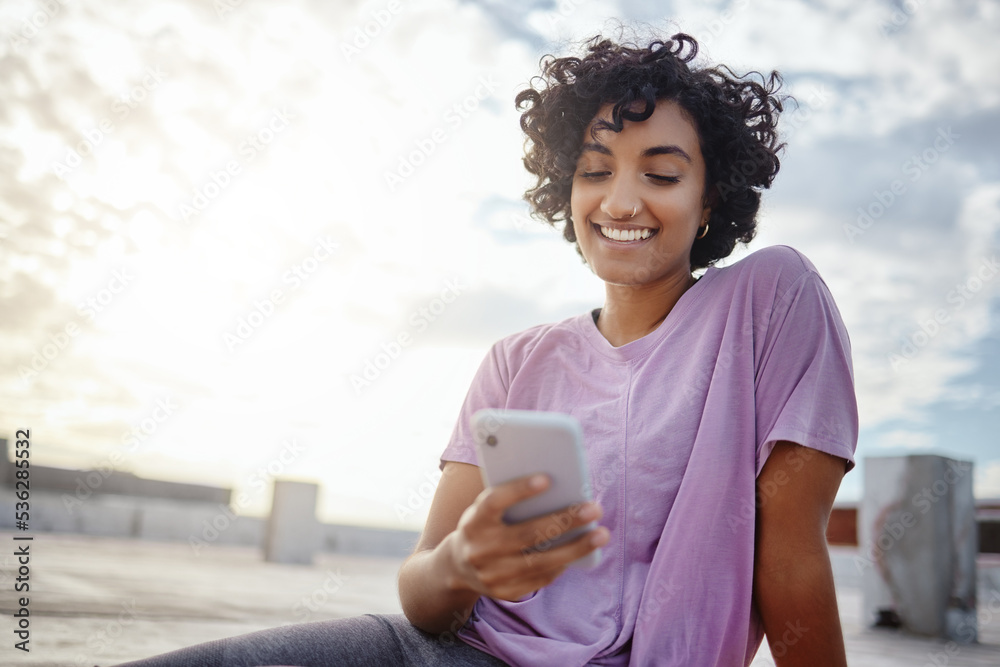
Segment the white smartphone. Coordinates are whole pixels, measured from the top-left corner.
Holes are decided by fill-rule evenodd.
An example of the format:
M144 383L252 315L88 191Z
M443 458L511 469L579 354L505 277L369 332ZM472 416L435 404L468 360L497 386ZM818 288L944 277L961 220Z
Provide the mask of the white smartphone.
M471 423L479 458L484 485L489 487L531 474L544 473L550 477L551 485L545 492L517 503L505 511L504 520L508 523L517 523L562 510L570 510L592 499L589 475L584 454L582 429L578 421L570 415L560 413L522 410L483 409L472 415ZM597 526L596 520L567 532L560 532L565 528L554 521L552 527L539 531L532 551L542 551L560 545ZM591 569L601 561L601 549L597 549L569 565Z

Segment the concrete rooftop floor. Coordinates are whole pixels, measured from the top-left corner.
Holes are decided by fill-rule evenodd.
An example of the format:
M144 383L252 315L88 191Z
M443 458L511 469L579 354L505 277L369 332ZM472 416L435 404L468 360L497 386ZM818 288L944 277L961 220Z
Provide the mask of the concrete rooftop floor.
M0 558L0 608L4 620L0 627L0 665L29 665L33 667L104 667L205 641L285 624L354 615L367 612L392 613L400 611L394 582L400 559L321 554L312 567L264 563L260 550L251 547L213 546L196 555L187 544L75 535L38 533L31 543L30 653L13 649L14 573L17 567L12 554ZM838 580L838 596L850 665L859 667L1000 666L1000 594L996 595L993 614L980 602L980 643L946 653L944 641L861 627L861 592L848 567L853 550L835 547L831 549ZM1000 560L987 561L987 580L990 598L1000 583ZM773 665L768 649L762 647L754 666ZM0 542L14 546L13 533L0 532Z

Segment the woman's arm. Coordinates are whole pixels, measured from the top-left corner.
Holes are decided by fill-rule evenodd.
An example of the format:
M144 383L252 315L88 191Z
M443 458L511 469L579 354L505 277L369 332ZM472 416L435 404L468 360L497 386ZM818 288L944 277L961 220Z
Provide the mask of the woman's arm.
M475 465L447 461L443 470L424 529L413 553L401 566L398 578L398 589L403 610L410 622L424 630L431 633L454 632L463 625L480 595L470 590L457 590L449 584L457 567L449 561L451 550L447 548L438 548L454 530L462 514L483 490L480 472Z
M424 530L414 552L400 567L398 586L403 611L412 624L430 633L455 632L465 623L479 597L483 595L499 599L516 600L552 582L572 562L607 542L607 528L596 528L567 544L526 557L524 550L534 545L537 534L545 534L555 524L563 533L601 517L600 507L591 502L573 511L555 513L513 525L504 524L502 517L505 510L517 502L542 492L549 486L545 478L540 486L533 485L529 476L484 490L478 466L447 461L434 498Z
M757 530L754 569L754 597L776 665L786 667L801 665L842 667L847 664L832 572L826 540L826 528L834 499L845 471L844 459L788 442L778 442L757 479Z

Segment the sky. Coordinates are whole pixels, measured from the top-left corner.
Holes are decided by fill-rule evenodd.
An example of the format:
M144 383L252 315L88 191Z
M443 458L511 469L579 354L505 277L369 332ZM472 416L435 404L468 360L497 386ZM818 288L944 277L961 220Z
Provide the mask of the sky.
M531 219L520 195L533 182L524 169L515 94L527 86L545 54L567 55L594 34L617 35L619 20L640 38L685 31L700 41L700 63L725 63L738 72L779 70L799 104L788 104L779 125L788 144L775 185L764 196L758 237L726 262L768 245L790 244L812 260L835 296L852 340L861 425L857 469L846 476L838 499L855 502L862 495L865 457L934 453L975 462L975 495L1000 498L1000 89L1000 5L992 2L883 2L740 0L725 2L380 0L373 2L170 0L154 3L4 0L0 16L0 438L31 428L33 463L78 468L109 467L149 477L233 487L237 513L261 516L269 507L272 478L311 480L322 484L318 513L324 521L419 529L437 478L439 461L469 384L489 345L505 335L601 306L604 289L557 231Z

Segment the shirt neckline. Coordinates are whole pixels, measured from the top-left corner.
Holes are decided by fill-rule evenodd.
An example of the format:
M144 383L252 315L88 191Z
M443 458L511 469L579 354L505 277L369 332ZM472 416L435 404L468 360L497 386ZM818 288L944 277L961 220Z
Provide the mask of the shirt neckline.
M669 332L675 328L698 298L698 294L704 290L706 285L713 281L718 272L717 267L707 267L706 273L684 292L663 321L654 330L642 337L618 347L614 347L603 335L597 327L594 315L598 309L593 309L577 318L581 332L595 350L606 357L621 361L631 361L644 355L656 347Z

